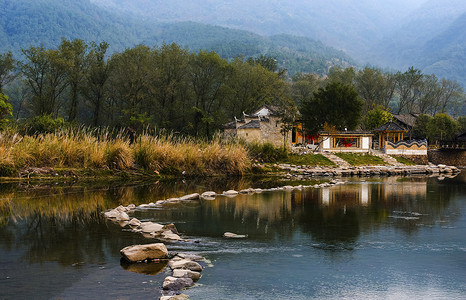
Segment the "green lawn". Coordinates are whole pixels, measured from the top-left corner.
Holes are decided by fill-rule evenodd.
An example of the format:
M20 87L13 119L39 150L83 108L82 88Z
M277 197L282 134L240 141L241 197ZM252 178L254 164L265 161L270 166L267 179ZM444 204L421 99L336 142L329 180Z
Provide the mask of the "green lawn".
M334 163L322 155L320 154L305 154L301 155L295 154L291 154L286 158L285 158L279 161L280 163L284 163L298 165L320 166L336 166Z
M395 159L400 163L404 164L409 166L416 165L416 163L410 160L403 157L397 156L391 156Z
M354 166L371 165L387 165L387 163L383 161L383 159L377 156L375 156L367 154L351 153L335 153L335 155L346 161L352 165Z

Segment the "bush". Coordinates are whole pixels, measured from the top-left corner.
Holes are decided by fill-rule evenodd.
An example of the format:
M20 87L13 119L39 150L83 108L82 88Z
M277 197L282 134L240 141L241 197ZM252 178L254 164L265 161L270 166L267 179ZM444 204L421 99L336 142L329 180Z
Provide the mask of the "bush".
M288 159L288 151L284 148L280 147L280 148L276 147L270 143L251 143L246 145L251 158L263 162L276 162L280 160Z
M59 117L54 119L51 115L45 115L41 116L37 116L30 119L20 126L20 133L24 135L26 134L29 135L53 133L58 130L64 128L65 123L64 119Z

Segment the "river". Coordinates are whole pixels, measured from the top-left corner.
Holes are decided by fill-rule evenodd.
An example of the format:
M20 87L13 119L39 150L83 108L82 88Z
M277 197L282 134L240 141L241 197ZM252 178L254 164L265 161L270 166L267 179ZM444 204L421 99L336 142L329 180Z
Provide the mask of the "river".
M191 242L166 244L170 252L193 252L207 258L202 277L194 288L183 291L193 299L466 299L466 169L459 175L453 178L417 177L344 178L345 184L328 188L267 192L231 198L220 196L210 201L197 201L156 209L136 211L133 216L141 220L175 224L179 232ZM120 250L128 245L155 242L103 218L102 211L121 205L149 203L162 199L210 190L220 193L229 189L272 187L280 183L264 179L230 179L204 182L195 180L129 184L98 184L86 185L50 183L46 185L4 184L0 186L0 299L157 299L161 294L162 282L170 273L168 268L160 270L149 266L129 266L120 261ZM221 235L226 231L249 235L246 239L224 239Z

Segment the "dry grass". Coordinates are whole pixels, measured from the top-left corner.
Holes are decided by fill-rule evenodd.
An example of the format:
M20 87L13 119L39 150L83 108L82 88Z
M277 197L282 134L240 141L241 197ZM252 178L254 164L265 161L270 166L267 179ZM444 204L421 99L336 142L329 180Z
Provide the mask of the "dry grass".
M127 170L135 167L148 171L165 174L174 174L199 175L234 174L243 174L250 165L246 149L238 143L224 143L218 138L208 142L204 141L197 141L187 138L177 138L173 136L164 134L159 136L147 134L140 135L132 145L124 134L117 134L115 138L107 131L99 133L84 129L80 129L33 136L20 136L13 132L4 132L0 134L0 175L6 176L10 175L11 171L32 167L71 168L85 168Z

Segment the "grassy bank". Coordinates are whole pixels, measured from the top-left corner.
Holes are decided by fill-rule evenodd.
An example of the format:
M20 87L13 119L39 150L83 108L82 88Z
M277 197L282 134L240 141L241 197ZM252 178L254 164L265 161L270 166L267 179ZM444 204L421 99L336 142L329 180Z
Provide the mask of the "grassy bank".
M211 141L197 141L187 138L176 138L170 135L157 136L146 134L138 136L133 142L123 134L112 135L107 132L98 133L81 129L45 134L21 136L13 132L3 132L0 136L0 176L15 176L19 171L30 168L55 168L60 169L69 168L99 170L130 171L139 170L151 173L173 175L184 174L188 176L201 175L236 174L242 174L247 171L250 165L250 160L244 146L238 143L224 143L219 139Z
M335 155L346 161L352 165L354 166L373 165L386 165L387 163L383 161L383 159L377 156L375 156L367 154L351 153L335 153Z

